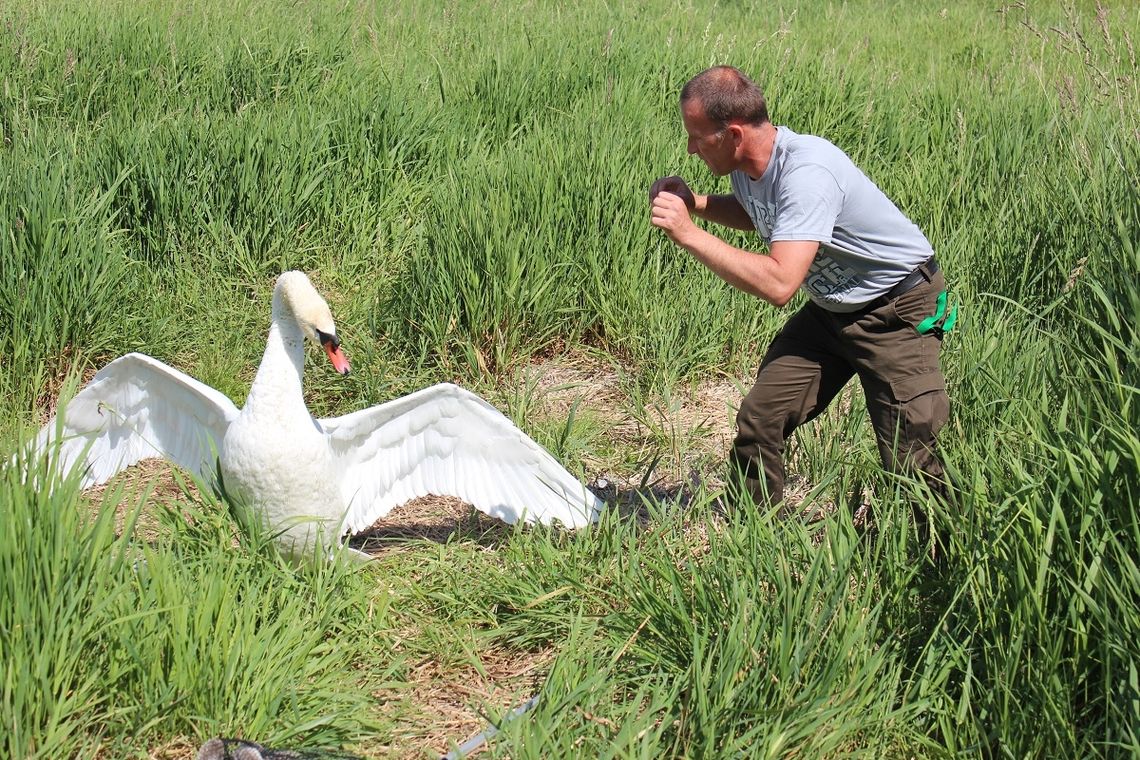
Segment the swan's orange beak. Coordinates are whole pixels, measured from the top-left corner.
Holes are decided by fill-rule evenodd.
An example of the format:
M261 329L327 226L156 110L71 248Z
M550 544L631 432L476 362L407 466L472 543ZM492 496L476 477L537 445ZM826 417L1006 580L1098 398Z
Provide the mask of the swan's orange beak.
M334 368L340 375L347 375L350 371L350 366L348 361L340 347L340 344L336 337L326 335L322 333L319 336L321 340L321 344Z

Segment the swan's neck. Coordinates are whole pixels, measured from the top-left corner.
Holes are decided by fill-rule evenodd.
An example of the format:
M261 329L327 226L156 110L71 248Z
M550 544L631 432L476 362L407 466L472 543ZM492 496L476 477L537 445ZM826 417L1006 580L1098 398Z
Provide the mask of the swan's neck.
M251 414L268 414L279 417L285 416L292 410L300 410L308 417L303 398L302 387L304 360L304 334L294 318L275 298L274 302L272 323L263 357L250 391L243 412Z

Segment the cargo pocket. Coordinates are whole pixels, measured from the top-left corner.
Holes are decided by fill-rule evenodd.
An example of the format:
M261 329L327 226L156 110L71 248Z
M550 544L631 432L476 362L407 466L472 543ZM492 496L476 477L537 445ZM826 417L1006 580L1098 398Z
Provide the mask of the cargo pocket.
M941 372L925 372L925 373L897 378L890 381L892 394L897 402L906 403L924 394L936 391L945 392L945 381Z
M900 454L919 456L919 449L931 447L938 432L949 418L949 402L945 387L945 381L941 372L929 372L893 379L890 384L895 403L899 433L898 450Z

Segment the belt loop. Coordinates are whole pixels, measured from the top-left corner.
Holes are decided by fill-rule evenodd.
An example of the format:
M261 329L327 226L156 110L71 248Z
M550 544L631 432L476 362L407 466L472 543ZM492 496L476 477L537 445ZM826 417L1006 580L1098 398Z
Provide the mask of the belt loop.
M933 274L932 270L935 263L935 256L933 255L922 263L918 269L921 274L927 282L931 282L933 278Z

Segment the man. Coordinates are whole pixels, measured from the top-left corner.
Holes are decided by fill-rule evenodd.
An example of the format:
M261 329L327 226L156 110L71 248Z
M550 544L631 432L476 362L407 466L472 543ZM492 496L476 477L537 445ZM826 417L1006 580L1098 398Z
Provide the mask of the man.
M799 134L770 122L762 91L738 69L721 65L700 73L685 85L680 96L681 117L688 136L688 153L698 155L715 175L731 177L731 195L695 195L679 176L659 179L650 190L652 223L726 282L781 308L802 288L810 300L785 325L764 356L754 385L740 404L728 484L742 489L761 507L775 506L783 500L785 443L795 429L821 413L854 374L860 378L884 467L896 472L918 470L935 493L946 494L944 471L936 452L936 435L948 418L949 404L938 359L942 334L952 327L956 312L945 310L945 282L926 236L835 146L822 138ZM740 250L696 226L690 214L730 227L757 231L768 246L767 255Z

